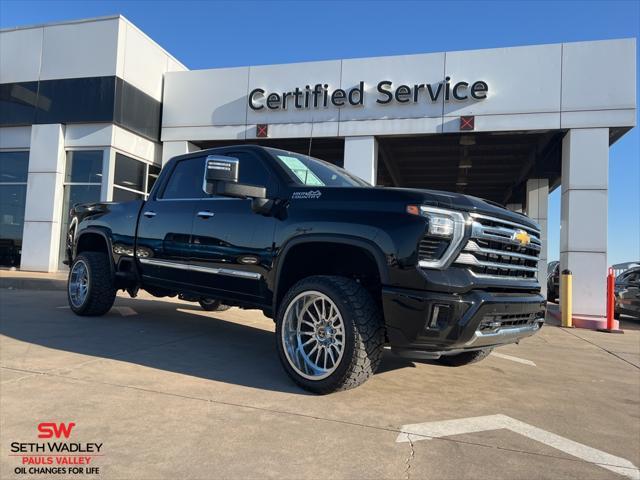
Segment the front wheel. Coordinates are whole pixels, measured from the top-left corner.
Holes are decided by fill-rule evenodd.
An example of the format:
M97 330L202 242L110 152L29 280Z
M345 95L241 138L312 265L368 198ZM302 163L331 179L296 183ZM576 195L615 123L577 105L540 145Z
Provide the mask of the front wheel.
M276 335L277 347L282 365L291 378L304 389L321 394L353 388L365 382L376 370L381 360L384 340L384 328L379 308L367 290L352 279L334 276L313 276L298 282L287 292L280 306L276 321Z
M84 252L74 259L69 272L67 293L69 306L75 314L85 316L100 316L109 311L114 303L117 291L113 280L109 263L110 260L106 254L98 252Z
M477 350L473 351L465 352L453 355L444 355L439 358L439 362L448 366L454 366L452 367L462 366L475 363L480 361L487 357L491 352L493 348L487 348L485 349Z

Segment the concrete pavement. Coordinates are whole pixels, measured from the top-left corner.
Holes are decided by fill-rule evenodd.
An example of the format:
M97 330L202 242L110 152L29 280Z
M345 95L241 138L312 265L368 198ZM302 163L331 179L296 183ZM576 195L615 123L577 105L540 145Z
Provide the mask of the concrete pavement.
M428 362L411 362L386 354L380 370L368 383L354 390L321 397L308 394L291 383L279 364L274 344L273 322L256 312L234 309L221 313L207 313L194 304L143 296L135 300L120 295L112 312L101 318L78 318L67 309L64 290L0 289L0 478L51 478L14 474L21 457L9 456L12 442L38 442L36 424L45 421L77 423L70 440L103 443L104 456L92 458L101 474L81 478L125 479L224 478L494 478L517 479L554 478L635 478L631 469L626 477L505 429L462 434L408 443L396 443L402 425L501 414L628 461L640 466L640 330L628 330L624 336L546 326L537 336L498 350L504 357L492 356L475 365L455 369ZM524 363L507 359L508 356L529 361ZM52 478L79 478L73 475Z

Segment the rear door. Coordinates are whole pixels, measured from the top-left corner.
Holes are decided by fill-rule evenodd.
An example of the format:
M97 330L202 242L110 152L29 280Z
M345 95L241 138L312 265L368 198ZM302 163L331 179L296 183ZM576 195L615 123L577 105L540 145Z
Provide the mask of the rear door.
M194 216L205 194L203 187L204 157L182 159L174 165L168 180L160 190L145 203L139 222L136 253L144 283L170 288L189 282L189 254Z
M218 196L211 196L201 201L193 223L192 248L191 256L192 270L191 280L207 290L210 296L242 300L255 301L259 297L264 298L267 293L265 279L272 263L274 233L277 219L254 213L251 208L251 200ZM239 159L239 183L266 187L268 199L277 197L279 188L278 182L263 158L253 151L225 152L225 156L233 157Z

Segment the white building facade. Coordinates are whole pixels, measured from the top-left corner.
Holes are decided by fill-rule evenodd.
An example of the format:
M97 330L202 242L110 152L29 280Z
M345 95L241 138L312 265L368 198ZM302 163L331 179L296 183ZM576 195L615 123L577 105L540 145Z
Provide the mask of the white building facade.
M277 65L189 71L123 17L5 30L0 33L0 124L1 264L39 271L55 271L60 265L60 245L69 206L80 200L122 200L146 195L160 166L174 155L230 143L261 143L311 154L343 166L373 184L450 190L480 196L524 212L539 222L546 241L548 193L555 188L562 188L561 267L574 273L574 302L577 314L603 315L607 241L608 147L636 124L636 39L627 39ZM542 251L539 279L546 280L547 250Z

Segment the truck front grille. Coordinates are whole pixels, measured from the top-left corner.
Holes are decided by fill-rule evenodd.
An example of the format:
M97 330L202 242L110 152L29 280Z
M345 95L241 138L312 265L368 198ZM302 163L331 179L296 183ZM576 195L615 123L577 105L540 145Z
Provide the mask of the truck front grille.
M471 214L472 224L472 233L470 238L455 261L456 264L466 266L475 276L515 279L535 279L537 275L539 258L541 246L540 234L538 230L525 225L479 214ZM525 232L529 237L529 243L525 244L517 239Z
M479 330L483 332L509 328L515 328L530 324L545 317L543 312L536 312L534 313L512 314L497 314L487 315L483 317L479 327Z

